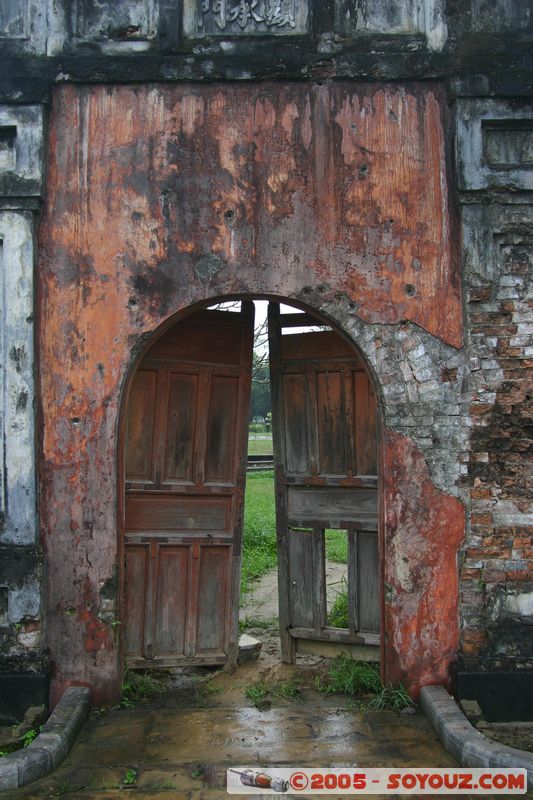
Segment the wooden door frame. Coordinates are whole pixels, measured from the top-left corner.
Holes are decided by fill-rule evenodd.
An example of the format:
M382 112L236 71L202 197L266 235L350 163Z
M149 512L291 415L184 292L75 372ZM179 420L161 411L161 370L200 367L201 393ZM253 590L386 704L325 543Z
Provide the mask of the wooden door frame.
M384 583L384 521L383 484L383 437L382 406L383 400L379 382L374 377L365 355L347 333L333 320L311 306L289 297L258 293L216 295L185 307L169 317L150 333L144 335L144 339L134 350L134 354L122 384L117 431L117 560L117 617L119 621L124 620L125 546L125 441L127 411L134 377L145 355L157 340L175 325L187 317L216 304L225 302L262 300L287 304L310 314L321 324L327 325L346 341L358 356L374 388L377 406L377 418L376 429L378 473L377 480L379 579L379 594L380 618L382 634L380 647L382 676L385 676L385 657L384 638L385 634ZM234 571L234 587L231 599L232 622L238 632L240 593L240 566L238 577ZM117 627L119 668L122 675L125 663L125 639L121 624ZM228 660L228 667L234 670L238 653L231 653Z

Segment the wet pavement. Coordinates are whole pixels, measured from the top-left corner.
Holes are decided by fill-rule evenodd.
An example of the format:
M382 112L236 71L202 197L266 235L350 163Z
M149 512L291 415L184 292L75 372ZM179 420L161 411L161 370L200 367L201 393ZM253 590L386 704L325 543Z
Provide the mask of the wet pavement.
M316 681L332 662L315 656L299 657L296 665L281 664L277 623L271 621L270 627L251 628L249 632L264 639L260 662L243 664L234 673L218 669L178 670L155 673L159 694L131 708L123 707L107 711L95 709L66 760L53 774L28 786L1 794L2 800L40 800L62 798L81 800L129 800L227 800L244 796L226 794L226 768L244 765L264 769L275 766L308 767L435 767L458 766L443 748L423 714L364 710L369 698L322 694L316 690ZM263 710L256 708L245 692L258 684L268 689ZM285 689L297 686L296 696L287 699ZM328 795L294 794L290 797L323 797ZM358 797L370 797L379 800L380 796L358 793Z
M5 800L35 800L43 798L73 797L82 800L110 800L114 798L155 798L159 800L217 800L230 797L225 792L226 768L233 766L317 766L455 766L454 762L441 746L426 719L420 713L405 715L390 711L374 712L357 710L347 696L322 696L312 689L317 666L310 659L302 666L283 665L265 655L259 663L243 665L232 676L227 672L199 671L177 685L168 694L133 708L121 708L93 714L67 758L55 773L37 782L2 795ZM245 695L246 689L259 680L270 687L270 707L260 712ZM282 698L277 690L291 680L300 682L302 700L296 702Z
M302 703L261 711L251 707L169 710L144 707L114 711L99 719L90 720L66 761L52 776L6 795L13 798L78 797L99 800L124 796L209 800L225 797L225 771L229 766L246 765L262 767L275 766L451 766L455 763L442 749L425 719L417 714L407 718L392 712L361 713L350 709L308 707Z

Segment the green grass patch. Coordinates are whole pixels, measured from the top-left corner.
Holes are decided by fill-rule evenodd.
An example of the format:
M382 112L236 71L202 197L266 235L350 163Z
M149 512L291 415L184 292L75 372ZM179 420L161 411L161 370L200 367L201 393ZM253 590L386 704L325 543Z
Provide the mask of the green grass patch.
M328 614L328 625L338 628L349 628L348 597L348 589L346 580L343 576L340 589L337 593L332 606Z
M247 688L245 693L246 697L252 701L254 705L260 708L268 693L268 688L264 682L259 681Z
M25 733L22 739L24 748L28 747L34 740L38 735L39 731L33 727Z
M148 671L126 669L124 673L122 691L122 698L121 705L126 708L131 708L138 704L154 698L164 693L166 689L166 685L165 681L166 673L162 673L155 670L146 670Z
M298 680L293 678L292 679L275 685L272 690L273 694L284 699L296 702L302 702L303 700L301 689Z
M368 703L368 708L372 710L378 710L390 709L400 711L406 707L415 705L402 684L396 687L383 687L381 691Z
M274 500L274 481L272 471L262 471L247 474L246 485L242 562L241 591L246 591L251 581L276 566L277 562L275 513Z
M264 439L250 437L248 441L248 455L273 455L273 447L272 438Z
M344 530L326 529L325 534L326 558L330 561L338 563L347 564L348 558L348 541L347 532Z
M319 677L316 688L327 694L346 694L352 696L370 693L378 694L383 689L378 665L355 660L348 654L344 653L335 658L328 671Z
M125 786L130 786L136 783L137 775L137 770L133 768L127 770L124 776L122 783Z
M275 616L270 619L267 619L255 617L248 617L248 616L239 622L239 628L241 632L254 628L265 629L277 629L279 625L279 618Z
M381 710L390 709L399 711L414 704L402 684L395 686L384 686L381 680L378 664L355 660L348 654L340 654L333 662L328 671L316 678L315 687L318 691L328 694L344 694L352 697L373 695L366 707L371 710Z

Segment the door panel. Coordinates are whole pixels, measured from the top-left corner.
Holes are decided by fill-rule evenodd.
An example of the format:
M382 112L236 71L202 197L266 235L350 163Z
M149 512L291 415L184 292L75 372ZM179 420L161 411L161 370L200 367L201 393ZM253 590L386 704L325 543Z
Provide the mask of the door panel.
M157 595L155 613L156 624L155 645L156 652L166 657L170 657L174 654L185 654L186 620L182 610L187 607L187 600L189 589L190 565L190 547L186 546L162 545L158 549Z
M169 376L169 390L167 416L166 458L164 480L171 482L193 482L193 460L196 425L196 414L198 399L198 375L192 374L171 372Z
M139 369L134 378L131 392L127 426L126 471L126 480L153 480L155 415L156 405L157 371Z
M137 491L126 498L126 511L129 531L157 532L188 531L230 532L232 497L217 495L206 496L197 494L180 494L145 492Z
M205 476L206 482L227 484L235 481L234 444L237 421L236 416L238 408L239 376L212 375L211 382L207 434L207 444L205 462Z
M306 376L302 374L298 375L283 375L283 390L282 395L284 404L282 420L279 421L283 426L284 439L285 461L287 472L304 474L310 471L308 432L307 416L308 417L307 399Z
M376 403L371 382L353 348L331 330L283 334L284 329L318 324L308 315L280 315L279 304L271 303L269 307L269 330L277 509L278 553L278 575L282 653L284 661L294 661L299 640L318 640L348 644L377 644L380 625L378 581L377 513L377 478ZM349 607L347 628L339 629L328 626L325 578L325 531L330 528L345 530L348 542L347 590Z
M125 447L126 461L125 544L126 564L125 603L125 646L127 663L134 667L221 663L236 659L237 649L242 510L245 475L253 335L253 303L242 303L240 312L204 311L178 323L157 341L146 354L133 380L130 396Z
M146 602L146 598L148 583L149 546L146 544L130 546L127 552L125 583L125 626L126 656L142 657L144 634Z
M318 471L320 475L345 476L347 469L345 447L345 434L343 376L342 371L334 371L324 370L316 372L317 420L317 449L320 456Z
M198 653L209 651L223 652L225 647L225 630L228 611L229 577L231 573L231 559L232 553L231 546L204 546L200 548L199 560L198 609L198 619L196 649Z
M294 529L289 529L288 537L289 547L291 624L296 627L312 628L319 631L326 624L325 575L324 538L318 530L299 531Z

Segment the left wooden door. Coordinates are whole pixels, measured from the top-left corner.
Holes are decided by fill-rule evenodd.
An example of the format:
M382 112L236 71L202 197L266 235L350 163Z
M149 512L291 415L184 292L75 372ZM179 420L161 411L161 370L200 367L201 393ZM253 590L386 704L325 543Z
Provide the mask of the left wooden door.
M240 311L203 311L181 321L160 338L145 355L133 379L129 400L125 439L126 496L125 501L125 609L124 630L126 663L131 667L168 666L191 664L222 664L237 657L240 566L254 318L254 303L242 302Z

